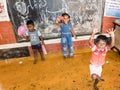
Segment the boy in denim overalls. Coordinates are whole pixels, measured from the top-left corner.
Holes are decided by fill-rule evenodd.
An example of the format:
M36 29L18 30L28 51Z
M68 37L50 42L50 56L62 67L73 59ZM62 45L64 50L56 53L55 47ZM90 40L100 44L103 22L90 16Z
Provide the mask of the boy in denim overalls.
M63 53L64 58L67 58L68 56L68 50L71 58L72 57L74 56L73 48L72 39L72 34L76 40L76 36L73 30L72 25L70 21L70 17L69 14L65 13L63 13L62 16L58 16L56 22L56 23L61 29L61 41Z

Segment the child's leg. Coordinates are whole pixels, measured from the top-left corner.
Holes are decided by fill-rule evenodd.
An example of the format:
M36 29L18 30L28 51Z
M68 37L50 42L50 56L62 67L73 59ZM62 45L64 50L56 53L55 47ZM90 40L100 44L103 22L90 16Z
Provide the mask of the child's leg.
M36 64L38 60L37 49L33 49L34 57L34 64Z
M94 90L99 90L99 87L98 89L97 85L99 81L98 79L95 79L94 86Z
M103 78L101 78L102 68L102 66L97 66L90 64L90 72L92 77L94 78L95 76L98 80L102 80L103 82Z
M70 48L70 57L73 57L74 56L73 47L73 46L68 47Z
M97 79L103 81L104 81L104 79L100 77L100 76L96 74L92 74L91 76L93 80Z
M96 74L92 74L91 77L94 81L93 88L94 86L94 90L99 90L97 86L97 85L99 82L98 75Z
M38 51L40 54L42 60L45 60L44 55L42 49L42 47L38 49Z
M92 64L90 64L90 69L91 77L94 81L94 85L93 86L95 90L99 90L98 89L97 85L101 79L100 75L101 77L102 67L103 66L96 66Z
M41 44L38 44L37 47L37 49L40 54L42 60L45 60L42 48Z
M66 37L62 37L61 40L62 47L63 55L65 58L68 56L68 50L67 52L68 48L67 45L67 41Z
M94 85L93 86L95 90L99 90L99 87L98 89L97 85L101 79L102 82L103 81L105 80L103 79L98 75L96 74L92 74L91 77L94 81Z
M68 43L67 41L70 54L70 57L73 57L74 55L73 46L72 39L71 35L68 35L67 39Z

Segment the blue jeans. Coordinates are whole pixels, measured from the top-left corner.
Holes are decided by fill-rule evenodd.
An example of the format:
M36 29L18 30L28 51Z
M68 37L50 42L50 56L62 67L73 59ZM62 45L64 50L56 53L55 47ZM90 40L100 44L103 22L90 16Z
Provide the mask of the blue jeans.
M65 57L68 56L69 53L71 57L74 55L73 48L72 39L72 35L70 34L63 34L61 38L62 48L64 58Z

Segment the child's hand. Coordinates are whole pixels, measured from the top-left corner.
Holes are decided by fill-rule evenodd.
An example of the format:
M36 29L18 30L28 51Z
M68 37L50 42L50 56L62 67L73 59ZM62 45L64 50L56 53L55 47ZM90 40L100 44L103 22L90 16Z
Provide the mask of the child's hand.
M18 36L21 38L22 38L26 37L23 35Z
M114 37L114 32L113 28L109 29L108 28L107 33L112 37Z
M59 21L63 20L65 19L61 16L58 16L57 19Z
M93 33L95 34L99 32L99 27L98 29L97 27L93 29Z
M74 35L74 38L77 39L77 37L78 36Z

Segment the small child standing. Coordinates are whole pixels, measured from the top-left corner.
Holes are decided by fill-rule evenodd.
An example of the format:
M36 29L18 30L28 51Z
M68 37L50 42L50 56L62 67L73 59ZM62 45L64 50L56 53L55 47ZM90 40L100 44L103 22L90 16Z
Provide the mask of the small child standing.
M42 37L40 32L38 31L40 30L36 30L35 27L34 22L32 20L28 20L26 24L28 29L28 30L25 35L26 36L22 36L23 38L30 39L31 45L34 55L34 64L36 64L38 60L38 56L37 51L39 52L42 60L45 60L44 55L43 53L41 43L43 44L44 45L45 45ZM41 41L40 43L40 39Z
M74 56L73 48L72 37L72 34L76 40L76 36L73 29L72 25L70 21L70 15L66 13L61 14L63 15L57 17L56 23L61 29L61 41L62 47L63 55L65 59L68 57L68 51L70 55L70 57L72 57Z
M95 41L95 45L94 42L94 37L97 32L98 34L98 28L95 28L93 31L93 32L89 40L89 44L92 50L92 54L90 62L90 66L88 67L90 67L90 71L91 77L95 82L94 81L94 85L93 85L95 90L99 90L98 89L97 85L100 80L103 81L105 80L101 77L102 69L103 64L104 66L105 61L105 57L108 50L114 46L114 33L113 29L108 30L107 33L109 33L109 34L111 38L110 46L109 43L108 37L104 36L106 35L101 35L97 36L96 40Z

